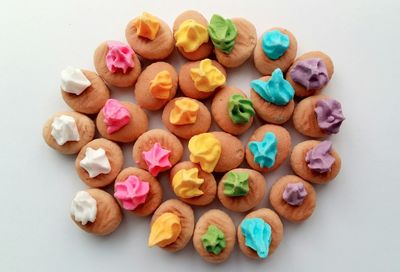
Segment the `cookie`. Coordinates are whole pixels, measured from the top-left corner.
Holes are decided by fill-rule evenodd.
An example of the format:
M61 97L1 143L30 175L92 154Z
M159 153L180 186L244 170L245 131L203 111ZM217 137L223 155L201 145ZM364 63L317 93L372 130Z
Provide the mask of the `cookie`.
M96 123L97 128L101 136L107 139L114 141L125 143L133 142L148 129L148 118L146 114L139 106L127 101L119 101L115 99L109 99L97 116Z
M264 125L255 130L246 147L246 160L250 167L258 171L265 172L271 172L278 168L287 158L291 149L291 138L289 132L283 127L275 125Z
M128 87L133 87L141 71L141 64L135 52L127 45L118 41L107 41L99 45L94 54L94 65L97 72L107 83L114 86L123 88Z
M280 68L283 72L287 71L293 62L296 56L297 52L297 41L291 32L286 29L278 27L274 27L264 32L262 36L258 39L256 46L254 50L254 63L256 68L261 74L266 75L271 75L276 68Z
M129 167L122 170L116 178L114 186L114 196L122 208L131 212L139 216L147 216L153 213L158 208L162 201L163 195L163 191L159 181L154 178L151 174L144 170L133 167Z
M282 217L293 222L300 222L305 220L311 216L316 205L316 193L312 185L306 181L294 175L286 175L277 180L272 187L269 198L271 204L275 211Z
M85 145L80 151L75 161L75 168L80 179L90 187L103 187L108 185L113 182L121 170L124 162L123 152L117 144L107 139L100 138L92 141Z
M167 58L172 52L174 48L174 39L170 27L161 19L146 12L144 12L139 16L130 21L127 26L125 32L126 39L128 43L134 51L144 58L151 60L159 60Z
M290 163L293 170L297 175L310 182L320 184L324 184L334 179L340 171L341 167L341 159L337 151L332 148L332 142L328 141L323 141L309 140L297 144L293 149L290 159Z
M47 121L44 125L42 133L45 142L52 148L64 154L75 154L79 152L81 148L94 138L95 130L95 126L92 120L85 115L75 112L60 112L55 114L50 118Z
M263 175L256 171L251 169L237 168L226 173L221 179L218 185L218 197L223 206L228 209L235 212L245 212L250 210L257 206L264 198L266 190L266 181Z
M153 215L150 224L150 231L148 243L149 247L157 246L170 252L176 252L182 250L189 242L192 236L194 228L194 213L190 206L176 199L171 199L162 203Z
M185 161L177 164L171 169L169 177L169 183L172 190L179 199L184 202L191 205L204 206L210 204L214 199L216 195L217 189L217 184L215 179L213 175L202 170L200 166L189 161Z
M87 189L83 191L79 191L75 196L71 204L70 211L71 217L75 224L83 230L89 233L102 236L112 233L119 226L122 219L122 214L118 204L112 196L103 190L92 188L94 189Z
M164 108L162 115L162 121L165 127L171 132L177 136L184 139L190 139L192 136L203 133L208 131L211 125L211 115L209 111L205 105L201 102L197 100L185 97L179 97L170 101Z
M234 248L236 241L236 232L235 225L229 215L222 211L217 209L211 209L203 214L198 220L196 224L193 236L193 243L194 247L200 256L206 261L212 263L221 263L227 260L230 256Z

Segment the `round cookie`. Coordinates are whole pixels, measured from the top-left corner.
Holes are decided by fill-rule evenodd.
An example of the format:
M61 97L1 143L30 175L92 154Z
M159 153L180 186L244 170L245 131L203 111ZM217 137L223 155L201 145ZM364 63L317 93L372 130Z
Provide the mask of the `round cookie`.
M305 220L311 216L313 212L316 205L316 192L311 184L298 177L294 175L286 175L277 180L272 187L269 198L271 204L275 211L282 217L290 221L295 222L300 222ZM286 196L291 197L294 199L289 198L289 203L284 198L284 193L288 185L288 184L299 185L301 183L303 188L305 189L306 195L302 201L298 201L302 203L296 203L298 195ZM292 194L296 194L293 191Z
M222 211L217 209L211 209L203 214L198 220L196 224L193 236L193 243L194 247L200 256L206 261L212 263L221 263L227 260L230 256L234 248L236 241L236 232L235 225L229 215ZM205 244L207 244L207 233L212 231L213 227L215 233L215 226L219 232L224 235L223 240L216 244L211 241L210 247L210 251L206 248ZM211 230L209 229L211 226ZM215 251L216 255L213 251Z
M95 126L92 120L88 117L82 114L75 112L60 112L55 114L45 122L43 129L42 134L45 141L50 147L64 154L75 154L79 152L81 148L89 142L94 138L95 130ZM79 135L79 139L75 138L75 140L66 141L64 144L58 144L56 140L52 135L53 128L52 125L54 121L63 116L73 117L77 130L77 135ZM64 130L60 132L62 136L71 136L64 133L68 127L66 126ZM70 134L73 131L69 131ZM59 126L54 123L57 127Z
M157 62L153 63L145 68L138 78L136 83L134 92L136 101L142 108L153 111L161 109L163 106L175 96L178 84L178 75L174 67L168 63L164 62ZM151 91L151 84L158 74L163 71L167 71L170 76L171 81L170 82L169 96L166 98L158 98L153 95Z
M113 182L121 170L124 162L123 154L121 148L115 143L106 139L100 138L92 141L85 145L80 151L75 161L75 168L80 179L90 187L97 187L97 188L106 186ZM99 148L105 151L106 162L101 162L98 156ZM108 163L108 172L103 167ZM89 177L92 171L96 176ZM91 171L87 171L85 168L89 169ZM88 150L89 147L92 150Z
M233 136L228 133L219 131L209 132L212 134L220 141L221 145L221 154L217 164L214 169L215 172L226 172L235 168L239 166L243 162L244 156L244 147L241 141L237 138Z

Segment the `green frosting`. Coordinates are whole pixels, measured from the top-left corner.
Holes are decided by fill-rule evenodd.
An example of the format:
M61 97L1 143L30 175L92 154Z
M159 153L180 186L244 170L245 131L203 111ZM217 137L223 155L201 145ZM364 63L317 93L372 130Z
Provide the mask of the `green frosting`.
M224 180L224 194L231 197L242 196L246 195L249 191L249 186L248 181L249 177L248 173L244 172L232 172L232 171L228 173L227 179Z
M254 116L255 112L253 108L253 106L252 101L246 98L239 94L234 94L229 98L228 105L228 109L229 115L234 124L244 124L248 122L252 116Z
M226 242L224 233L216 226L211 224L208 228L207 232L201 236L201 239L203 246L207 251L207 252L212 253L216 255L220 254L222 251L226 246Z
M236 27L233 22L229 19L225 19L219 15L213 15L210 22L208 26L208 31L214 46L220 50L225 53L230 53L233 49L237 35L237 31Z

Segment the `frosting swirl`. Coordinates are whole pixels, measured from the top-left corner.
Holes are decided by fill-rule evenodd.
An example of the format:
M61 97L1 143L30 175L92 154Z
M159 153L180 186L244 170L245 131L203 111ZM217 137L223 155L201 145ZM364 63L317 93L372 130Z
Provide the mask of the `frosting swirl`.
M80 139L79 131L78 130L75 119L73 117L66 115L60 115L62 116L55 117L51 125L52 131L51 129L51 134L54 139L57 143L59 145L63 145L67 142L72 141L79 141Z
M324 62L319 58L313 58L301 61L298 61L290 72L291 78L292 76L293 81L301 85L308 90L316 90L320 89L328 83L328 72Z
M277 139L274 133L270 132L266 132L264 136L263 140L259 142L257 141L253 141L249 143L249 148L254 157L254 162L258 164L259 166L263 168L268 167L268 168L272 167L275 163L275 159L277 154Z
M83 225L85 225L89 222L95 222L97 213L97 203L96 199L91 196L88 192L84 191L79 191L75 196L71 203L70 212L73 217L75 221L79 222Z
M161 172L168 169L172 166L169 160L169 157L171 153L171 151L163 148L161 147L160 143L156 142L150 150L142 152L142 155L148 167L148 169L151 175L156 176Z
M133 175L129 175L126 180L120 182L116 182L114 186L115 194L114 192L114 197L118 199L122 204L123 208L127 210L134 210L141 204L145 203L148 194L150 189L150 186L148 182L145 182L139 179L139 177Z
M195 167L190 169L182 169L177 172L174 176L172 182L172 186L175 193L178 197L185 198L191 198L203 195L205 193L199 187L204 183L204 179L198 177L198 168Z
M265 54L268 58L272 60L276 60L280 58L288 49L290 45L290 40L288 35L284 34L279 30L273 30L265 33L262 37L262 48Z
M316 106L314 110L316 114L318 125L325 133L330 134L335 134L339 132L341 124L345 119L342 111L341 104L337 100L331 99L322 99L317 101Z
M188 98L183 98L175 101L174 106L170 113L169 118L170 123L176 125L183 125L192 124L196 122L199 109L199 105L195 100Z
M228 105L228 112L231 119L233 123L238 124L243 124L248 123L251 118L251 117L255 115L255 110L254 112L252 101L239 94L234 94L229 98Z
M249 182L248 184L249 174L246 172L238 172L232 171L228 173L227 178L223 181L224 189L224 194L231 197L243 196L248 194L249 190Z
M204 233L201 237L202 244L204 248L206 251L215 255L218 255L225 249L226 245L226 241L224 233L215 225L209 225L209 226L206 233Z
M174 37L176 41L176 46L182 49L183 51L188 53L196 51L203 43L207 43L209 39L207 28L201 24L192 19L188 19L181 23L181 24L177 30L174 34Z
M308 194L302 182L297 182L299 183L291 183L287 184L282 195L283 200L287 203L292 206L300 206L304 201L304 200Z
M160 247L164 247L176 241L179 236L181 232L181 223L179 217L173 213L169 212L164 213L160 216L152 223L148 242L148 246L151 247L157 245Z
M69 66L61 72L61 87L63 91L77 95L79 95L87 89L91 84L91 83L80 69L72 67L73 66Z
M197 90L201 92L212 92L217 88L225 84L226 78L224 74L216 67L212 63L211 59L205 59L200 62L199 67L193 68L190 71L192 79Z
M135 54L133 50L128 46L120 42L116 41L111 41L107 43L108 47L108 51L106 55L106 66L110 72L115 73L121 70L125 75L130 68L134 68L134 64L133 57Z
M188 146L190 153L190 160L194 163L200 163L201 169L206 172L211 173L214 169L220 157L221 153L221 143L213 134L209 133L203 133L192 137L189 141Z
M131 115L128 109L121 103L117 100L113 99L108 99L105 104L103 108L104 122L106 124L107 128L107 134L111 134L119 130L125 126L129 123L131 119Z
M307 166L313 171L321 174L326 173L330 171L335 161L335 159L330 153L332 149L332 142L328 140L326 140L321 142L316 146L312 149L308 151L306 155L305 160L307 162Z
M154 97L158 99L167 99L170 97L172 88L172 81L171 74L166 70L164 70L156 74L155 78L150 82L150 88L149 88L152 95Z
M267 258L269 252L269 248L272 238L272 230L270 225L260 218L247 218L242 221L241 225L241 229L243 234L245 238L245 245L256 251L258 256L263 259Z
M151 14L143 11L142 15L137 18L133 23L133 25L136 29L136 34L141 37L146 38L150 40L154 40L159 30L160 26L159 20L154 16Z
M101 174L107 174L111 172L111 166L106 154L105 150L101 148L95 149L88 147L85 151L85 156L80 162L80 166L88 172L90 178L93 178Z
M230 53L233 49L237 35L237 30L235 25L232 20L228 19L224 19L222 16L214 14L212 17L208 26L208 32L215 47L225 53Z

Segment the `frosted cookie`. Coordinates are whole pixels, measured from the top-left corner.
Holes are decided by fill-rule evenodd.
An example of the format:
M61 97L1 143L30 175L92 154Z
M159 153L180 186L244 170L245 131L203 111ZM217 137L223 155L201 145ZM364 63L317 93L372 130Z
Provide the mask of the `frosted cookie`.
M42 134L45 141L50 147L64 154L75 154L79 152L81 148L94 138L95 130L95 126L92 120L85 115L75 112L61 112L53 115L52 117L48 119L43 128Z
M293 99L295 91L288 81L284 80L283 74L280 68L276 68L271 76L265 76L259 79L251 81L250 86L251 86L250 95L251 100L253 103L254 108L260 118L269 123L276 124L282 124L288 121L292 115L295 105Z
M200 60L202 61L189 62L181 66L179 74L179 85L182 92L188 97L196 99L204 99L210 97L214 92L219 91L221 87L225 85L226 81L226 72L224 68L217 62L213 60L207 59Z
M265 172L270 172L278 168L287 158L291 149L291 138L289 132L283 127L275 125L264 125L259 127L250 138L246 150L246 160L250 167L258 171Z
M156 176L161 172L168 170L178 162L179 162L183 154L183 146L177 137L167 131L160 129L153 129L144 133L138 138L133 147L133 159L139 167L149 171L151 175Z
M305 54L297 58L292 65L288 71L286 77L295 90L295 95L301 97L305 97L320 93L332 77L334 70L334 66L332 61L329 56L319 51L313 51Z
M146 114L138 105L125 101L119 101L115 99L109 99L97 116L96 123L97 128L102 137L115 141L125 143L133 142L148 129L148 119Z
M282 217L290 221L296 222L300 222L305 220L311 216L316 205L316 192L311 184L294 175L286 175L277 180L272 187L269 198L271 204L275 211Z
M212 263L221 263L227 260L230 256L234 248L236 241L236 232L235 225L229 215L222 211L217 209L211 209L203 214L198 220L196 224L193 236L193 243L194 247L200 256L206 261Z
M124 162L123 154L121 148L115 143L106 139L100 138L92 141L85 145L80 151L75 161L75 167L78 175L82 181L86 183L90 187L103 187L113 182L121 170Z
M162 203L153 215L150 224L150 232L148 242L149 247L157 246L170 252L176 252L182 250L187 245L191 238L194 230L194 213L190 206L178 200L171 199Z
M195 135L203 133L208 131L211 125L211 115L209 111L205 105L201 102L197 100L185 97L179 97L170 101L164 108L162 116L162 121L165 127L171 132L177 136L181 138L188 139Z
M127 45L118 41L107 41L99 45L94 54L94 63L97 73L109 84L119 87L130 87L134 85L141 71L141 64L135 52Z
M239 139L225 132L216 131L214 132L204 133L194 136L189 140L188 147L190 154L190 160L194 163L198 163L203 171L210 173L214 171L217 172L225 172L237 167L242 163L244 156L244 147Z
M237 168L226 173L222 178L218 185L218 198L224 207L235 212L245 212L250 210L257 206L264 198L266 190L266 181L263 175L254 170L242 168Z
M327 183L336 177L340 171L341 167L341 159L337 151L332 148L332 142L326 140L321 142L314 140L309 140L297 144L293 149L290 159L291 167L295 173L304 179L313 183L322 184Z
M341 125L345 118L343 114L340 102L334 99L321 95L312 96L302 100L298 103L294 111L293 118L293 123L296 130L302 134L311 137L319 138L339 133Z
M257 34L254 25L245 19L241 18L226 19L219 15L213 15L208 26L208 32L215 49L214 50L218 62L226 67L231 68L237 67L243 64L253 53L257 40Z
M178 75L174 67L169 64L165 62L156 62L146 67L140 75L136 83L134 92L136 101L142 108L149 110L159 110L175 96L178 84Z
M141 216L147 216L153 213L160 205L162 200L163 194L162 188L158 180L155 179L151 174L144 170L133 167L129 167L122 170L116 178L114 186L114 196L124 210L130 211L136 215Z
M110 234L118 227L122 219L122 214L118 204L112 196L103 190L97 189L86 189L86 190L77 192L77 193L73 199L70 208L70 214L72 219L76 225L86 232L102 236Z
M142 14L129 22L125 31L126 40L133 50L143 57L150 60L158 60L167 58L172 52L174 48L174 41L171 29L169 27L163 20L144 11Z
M209 56L213 50L213 46L208 34L207 28L208 22L205 17L198 12L193 10L189 10L184 12L177 17L174 22L173 27L173 32L175 41L175 45L180 53L188 60L198 60L203 59Z
M263 33L263 34L258 40L254 52L254 62L255 66L260 73L264 75L271 75L276 68L280 68L283 72L287 71L293 62L296 56L297 52L297 41L291 32L283 28L275 27Z
M238 135L242 134L250 128L253 122L255 111L253 107L253 103L248 99L245 93L235 87L225 86L215 95L212 101L211 107L211 111L214 119L218 126L223 130L229 133L234 135Z
M69 66L61 72L61 91L64 101L75 111L87 114L93 114L98 113L110 96L110 93L102 78L94 72L80 69Z
M188 204L193 205L204 206L210 204L214 199L216 195L217 189L217 184L213 175L202 170L200 166L189 161L185 161L177 164L171 169L169 177L169 183L173 191L178 198L182 201Z
M238 227L237 235L238 237L238 241L241 251L247 256L253 259L265 259L273 253L279 245L283 237L283 225L281 220L275 212L269 209L263 208L247 214Z

